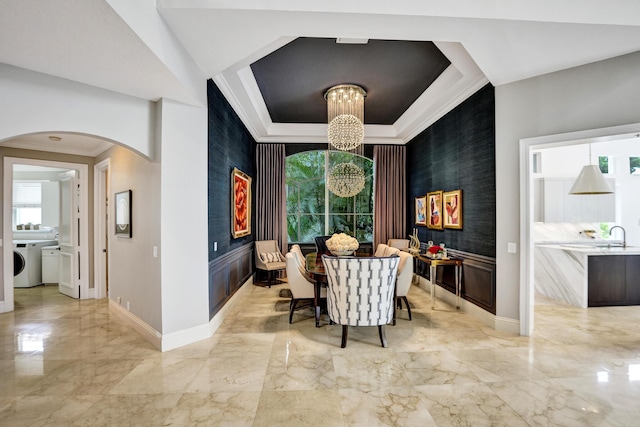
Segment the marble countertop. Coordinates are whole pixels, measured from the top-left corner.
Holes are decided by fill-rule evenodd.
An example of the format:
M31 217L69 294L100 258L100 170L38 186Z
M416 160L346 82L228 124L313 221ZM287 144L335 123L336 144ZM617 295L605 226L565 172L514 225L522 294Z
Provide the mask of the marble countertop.
M572 243L562 243L537 245L539 246L551 249L557 249L567 251L575 252L588 255L640 255L640 247L636 247L630 246L624 247L614 244L609 247L607 243L601 242L596 244Z

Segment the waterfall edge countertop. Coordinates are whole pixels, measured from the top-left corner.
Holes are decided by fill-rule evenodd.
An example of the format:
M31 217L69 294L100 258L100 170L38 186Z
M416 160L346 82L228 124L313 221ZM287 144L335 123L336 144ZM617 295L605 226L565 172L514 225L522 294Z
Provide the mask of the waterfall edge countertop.
M558 243L556 244L539 244L535 246L538 247L552 249L557 249L565 251L570 251L591 256L594 255L640 255L640 247L630 246L622 247L622 245L618 243L612 243L610 247L607 243L590 244Z
M584 308L599 305L631 305L636 301L634 285L638 281L628 280L635 275L635 265L640 265L640 247L621 246L601 247L593 245L571 244L555 244L551 245L536 245L534 249L534 284L536 292L556 300L575 306ZM617 289L620 295L606 296L603 287L613 291Z

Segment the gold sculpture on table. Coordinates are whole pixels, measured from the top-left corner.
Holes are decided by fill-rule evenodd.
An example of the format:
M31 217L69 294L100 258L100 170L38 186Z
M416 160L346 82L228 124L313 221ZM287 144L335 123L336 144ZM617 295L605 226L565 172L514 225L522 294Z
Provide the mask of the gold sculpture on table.
M408 237L410 238L409 253L412 255L418 255L420 252L420 242L418 238L417 231L417 229L413 229L413 234Z

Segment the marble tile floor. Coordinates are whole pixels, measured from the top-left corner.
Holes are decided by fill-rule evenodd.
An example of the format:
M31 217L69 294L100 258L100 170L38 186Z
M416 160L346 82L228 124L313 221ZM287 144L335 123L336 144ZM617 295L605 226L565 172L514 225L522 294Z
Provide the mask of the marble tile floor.
M54 286L15 290L16 311L0 315L0 426L334 426L640 426L640 306L583 309L555 304L538 297L536 307L536 332L529 338L495 331L439 300L433 311L427 291L413 285L409 294L414 320L406 321L406 309L400 312L397 327L387 326L388 349L380 347L376 328L351 328L347 348L340 349L341 327L325 325L316 329L309 307L296 312L293 325L288 324L288 291L286 283L270 288L252 286L212 338L161 354L109 311L106 300L74 300L58 294Z

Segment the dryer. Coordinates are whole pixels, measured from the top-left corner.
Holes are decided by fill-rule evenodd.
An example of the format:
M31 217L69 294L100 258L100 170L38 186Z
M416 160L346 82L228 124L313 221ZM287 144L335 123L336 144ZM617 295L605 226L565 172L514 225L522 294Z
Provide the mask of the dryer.
M23 260L23 271L14 276L14 288L20 288L37 286L42 284L42 266L41 261L42 247L58 244L56 240L14 240L13 244L14 248L14 265L18 262L19 267Z

